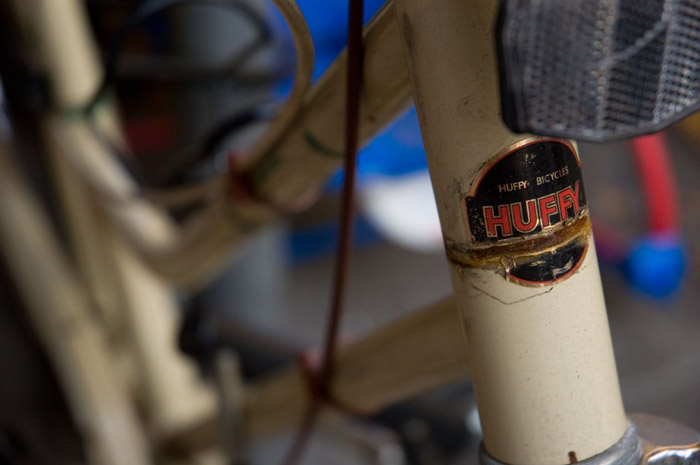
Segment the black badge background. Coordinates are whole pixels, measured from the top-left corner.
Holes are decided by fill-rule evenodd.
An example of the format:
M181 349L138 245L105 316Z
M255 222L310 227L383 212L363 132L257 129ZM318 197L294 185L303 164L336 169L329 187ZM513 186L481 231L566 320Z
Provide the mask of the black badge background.
M504 155L491 166L478 183L473 195L466 198L466 203L469 227L475 243L495 242L503 239L487 236L484 221L482 208L520 202L548 195L570 186L573 188L579 181L579 205L582 209L586 204L579 161L570 147L561 141L551 139L535 141ZM559 170L568 165L569 173L548 183L536 186L537 177ZM509 192L498 192L499 185L508 184L525 180L529 181L526 188ZM514 231L513 237L533 235L542 231L542 226L538 225L534 231L525 234ZM551 217L552 226L560 221L560 216L556 214Z
M553 251L545 253L535 258L535 260L529 259L521 263L517 263L507 272L513 281L538 285L551 283L564 278L576 268L584 256L587 250L587 243L582 241L573 241Z

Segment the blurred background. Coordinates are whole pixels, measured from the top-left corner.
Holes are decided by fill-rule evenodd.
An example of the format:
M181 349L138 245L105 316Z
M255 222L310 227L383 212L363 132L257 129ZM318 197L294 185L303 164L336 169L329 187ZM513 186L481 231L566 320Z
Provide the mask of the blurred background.
M668 131L665 141L668 153L654 153L671 166L673 192L660 192L640 173L639 154L627 143L580 145L586 190L593 218L605 292L624 400L628 411L659 414L700 429L700 276L698 272L700 219L700 118L697 114ZM244 152L289 88L294 64L293 46L283 21L267 1L250 1L252 7L272 33L258 54L235 70L218 70L219 64L259 38L250 17L209 6L182 6L139 27L127 42L116 90L126 133L136 157L124 162L146 186L175 186L187 180L203 179L225 168L228 152L194 163L178 158L178 148L198 140L213 124L233 114L245 115L230 136L227 147ZM342 325L343 338L349 341L452 293L415 112L412 108L361 152L359 163L359 206L346 312ZM308 210L266 230L247 245L214 283L196 295L181 296L184 313L215 312L226 319L226 343L239 352L246 377L252 380L288 363L302 350L321 344L329 304L342 172L329 182L320 201ZM400 464L423 465L475 463L479 437L478 417L470 384L467 380L409 400L365 419L339 421L318 431L303 464ZM13 308L12 286L4 282L0 341L8 345L0 351L0 465L4 450L26 449L28 455L37 442L68 456L79 455L70 433L61 434L64 414L55 382L36 383L48 377L48 367L28 361L41 358L30 335L25 342L19 334L27 330ZM317 78L343 48L346 38L346 3L333 0L299 0L317 46ZM87 2L95 34L106 51L138 1L91 0ZM254 445L251 464L279 463L291 437L283 434ZM654 209L675 210L677 215L662 225L654 225ZM378 0L366 0L366 19L382 5ZM19 390L36 394L10 407ZM659 196L672 203L653 208L650 200ZM177 56L181 63L158 58L167 56ZM20 416L24 425L19 432L14 426ZM198 351L185 347L196 358Z

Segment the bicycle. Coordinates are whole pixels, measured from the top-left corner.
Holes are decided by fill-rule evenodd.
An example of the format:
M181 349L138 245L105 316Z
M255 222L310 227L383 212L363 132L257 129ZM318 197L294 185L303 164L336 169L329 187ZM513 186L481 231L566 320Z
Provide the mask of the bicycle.
M496 5L483 0L473 12L454 0L436 8L418 1L403 0L388 4L367 27L361 138L366 140L411 101L410 89L419 112L458 305L465 323L471 371L476 387L484 435L483 463L556 464L584 461L656 461L675 453L672 448L644 449L623 411L575 144L556 139L516 136L503 127L498 114L498 85L492 41ZM110 221L118 225L130 240L110 239L121 252L121 275L132 275L131 306L144 307L142 292L156 302L169 299L166 287L135 259L130 247L164 278L181 285L196 285L215 269L220 259L214 255L268 221L303 204L338 164L342 136L330 114L341 113L344 55L305 98L301 112L289 111L283 120L233 175L230 183L221 178L184 192L169 192L159 200L172 205L212 198L205 213L182 232L173 229L166 216L152 207L105 156L99 157L100 169L90 165L88 154L106 154L84 124L71 125L57 118L47 122L47 133L62 156L73 157L74 168L66 170L65 195L71 195L71 180L80 179L104 199ZM109 358L98 330L89 324L81 343L67 349L54 328L63 317L91 321L88 301L54 242L40 232L50 230L11 166L4 161L5 211L14 213L2 231L15 244L44 244L35 250L4 247L35 309L34 320L68 387L73 386L71 401L98 439L94 454L99 463L147 463L141 430L124 390L107 368ZM464 375L466 355L455 334L453 301L447 300L339 353L332 392L336 398L358 401L358 407L372 407ZM293 368L258 386L242 408L249 413L248 436L268 432L281 417L293 425L308 389L302 372ZM194 423L212 415L212 393L199 387L184 390L201 400L189 411L172 412L176 397L158 404L156 399L167 394L171 377L154 378L152 396L166 442L183 447ZM63 57L54 62L57 88L66 83L64 106L85 99L93 89L98 71L86 75ZM426 367L422 378L393 370L394 357L383 360L367 353L389 341L395 351L409 351L431 359L439 354L447 358L440 367ZM75 28L48 31L43 47L74 51L90 41L81 38L65 49L60 36L68 31L83 31L79 18L72 18ZM124 414L122 436L112 436L100 419L110 401ZM142 333L136 338L144 368L158 363L155 351L147 346L150 335ZM233 192L238 202L231 206L220 193L240 185L241 172L255 185L254 192ZM309 74L302 59L298 69L300 90L289 107L299 107ZM375 377L362 396L355 370L372 370ZM173 372L183 387L192 378L178 361L172 361ZM691 444L677 453L696 461L698 446ZM50 316L56 301L66 303L66 315ZM31 292L42 277L49 298ZM532 171L526 163L544 157L550 161ZM98 115L108 128L114 125L108 112ZM77 202L72 202L75 218L86 215ZM505 173L519 172L523 177L502 182ZM539 185L537 197L529 197L528 183ZM100 235L88 226L73 234ZM141 324L132 316L143 332L159 323ZM304 57L304 39L298 37L300 57ZM165 312L157 317L160 322L173 320ZM76 55L89 62L89 49ZM90 371L99 366L104 370L97 378ZM112 397L104 405L99 397L105 393ZM80 411L86 397L94 403ZM37 272L46 263L52 264L47 271ZM78 74L84 82L67 79ZM158 340L167 340L168 330Z

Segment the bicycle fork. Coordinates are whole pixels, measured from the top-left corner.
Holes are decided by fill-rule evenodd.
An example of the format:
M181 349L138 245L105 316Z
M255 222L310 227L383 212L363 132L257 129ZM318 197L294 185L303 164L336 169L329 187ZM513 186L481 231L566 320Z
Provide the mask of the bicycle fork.
M397 16L441 222L453 282L464 327L483 432L482 462L499 462L517 465L557 465L585 460L616 447L627 447L625 457L635 464L641 453L623 408L576 144L571 141L512 134L500 120L495 48L493 34L498 2L487 0L427 2L423 0L397 0Z

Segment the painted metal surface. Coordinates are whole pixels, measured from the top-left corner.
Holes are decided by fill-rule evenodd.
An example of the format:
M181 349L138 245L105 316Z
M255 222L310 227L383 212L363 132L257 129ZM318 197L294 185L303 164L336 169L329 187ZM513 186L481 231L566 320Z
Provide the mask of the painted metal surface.
M492 0L426 2L419 0L396 1L397 20L402 37L439 212L457 300L462 315L484 435L484 448L495 460L516 465L556 465L589 458L613 446L623 435L628 426L622 405L595 251L586 208L568 210L569 217L532 235L484 243L475 240L464 201L494 157L531 136L511 134L503 125L499 116L498 81L492 33L498 3ZM586 245L586 252L567 278L530 286L509 279L509 270L520 260L558 252L573 241Z

